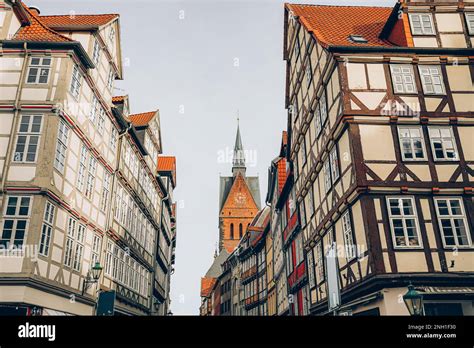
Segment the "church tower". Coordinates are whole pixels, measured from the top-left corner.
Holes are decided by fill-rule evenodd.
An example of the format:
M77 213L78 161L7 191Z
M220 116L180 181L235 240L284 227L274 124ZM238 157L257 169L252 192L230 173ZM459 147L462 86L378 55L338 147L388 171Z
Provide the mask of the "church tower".
M220 177L219 218L219 252L224 248L229 252L232 252L239 242L245 232L247 227L260 209L260 196L259 181L257 176L246 176L246 160L240 132L240 127L238 124L234 148L232 165L232 176Z

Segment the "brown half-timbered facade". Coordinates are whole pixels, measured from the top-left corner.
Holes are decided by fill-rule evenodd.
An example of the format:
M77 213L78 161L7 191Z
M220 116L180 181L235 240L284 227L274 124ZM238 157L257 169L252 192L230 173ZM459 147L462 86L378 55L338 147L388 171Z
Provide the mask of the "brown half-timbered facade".
M354 314L408 314L407 308L400 299L410 282L425 295L425 314L472 314L473 282L473 161L474 71L472 57L474 3L459 1L399 1L394 8L302 5L286 4L285 9L284 56L287 63L286 103L288 108L289 159L294 167L294 186L306 251L310 309L313 314L328 313L328 278L337 279L341 300L336 311ZM327 250L334 242L337 248L337 278L327 274Z

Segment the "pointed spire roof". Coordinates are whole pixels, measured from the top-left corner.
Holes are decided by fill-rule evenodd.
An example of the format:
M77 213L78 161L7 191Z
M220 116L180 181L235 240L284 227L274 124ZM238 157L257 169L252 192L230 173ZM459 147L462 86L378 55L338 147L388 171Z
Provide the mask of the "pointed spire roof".
M238 123L236 138L234 149L233 166L233 168L245 168L245 156L241 138L239 122L239 119L237 119Z

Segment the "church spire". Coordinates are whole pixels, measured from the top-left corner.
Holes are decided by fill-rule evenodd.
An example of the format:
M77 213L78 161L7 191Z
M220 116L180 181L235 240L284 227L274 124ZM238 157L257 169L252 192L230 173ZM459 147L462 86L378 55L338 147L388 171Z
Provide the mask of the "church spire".
M245 165L245 155L243 147L240 133L239 118L237 118L238 125L237 130L236 139L234 148L233 161L233 166L232 171L235 177L239 172L245 175L246 166Z

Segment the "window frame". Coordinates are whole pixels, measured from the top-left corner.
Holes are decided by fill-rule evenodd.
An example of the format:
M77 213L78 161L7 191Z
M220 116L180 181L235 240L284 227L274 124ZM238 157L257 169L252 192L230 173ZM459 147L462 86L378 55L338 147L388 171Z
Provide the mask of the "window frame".
M46 202L43 216L43 220L38 248L38 253L43 256L48 257L49 253L51 238L54 228L56 213L55 215L56 206L48 200Z
M23 247L28 235L29 223L32 214L33 196L23 195L8 195L4 198L6 202L4 209L2 221L3 221L2 228L0 232L0 245L3 245L6 240L4 235L5 231L5 225L6 221L11 221L12 223L10 234L7 242L8 244L4 247L10 248L13 244L16 248ZM23 221L24 223L22 242L17 245L18 222ZM26 214L20 214L22 207L25 208L25 205L22 204L23 199L28 199L28 204L27 208L28 210ZM14 198L16 198L16 202L14 206L14 214L9 214L8 211L12 206L9 200Z
M428 130L429 140L433 158L434 162L459 162L459 152L457 147L456 140L453 130L452 126L428 126ZM445 146L444 147L443 137L441 134L441 129L449 129L450 134L451 136L451 140L455 154L455 158L449 158L445 155L447 154ZM434 146L434 140L439 139L441 140L442 149L444 158L438 158ZM431 131L431 130L438 129L440 132L440 137L432 137Z
M64 170L66 162L66 157L69 135L69 127L64 120L60 119L59 121L56 147L54 163L54 168L60 172L60 173L64 173Z
M474 35L474 12L464 12L464 18L466 23L466 27L468 30L468 34L470 35ZM473 19L469 19L470 16ZM472 27L471 25L472 22Z
M416 83L415 72L412 64L401 64L395 63L397 64L390 64L389 67L393 93L396 95L414 95L418 94L418 89ZM413 91L407 90L407 85L405 79L406 76L410 76L411 80L410 84L413 88ZM401 84L404 90L402 91L397 90L396 86ZM401 76L401 82L396 82L396 75ZM410 74L403 72L403 68L407 68L410 70ZM398 73L393 70L400 67L400 73Z
M446 89L441 65L429 65L421 64L423 65L418 65L418 71L420 78L421 83L422 85L423 93L426 95L446 95ZM437 86L433 81L436 76L432 75L431 73L431 69L437 69L438 73L437 77L440 81L439 85L441 86L441 91L440 93L436 92L434 87ZM428 76L431 80L431 81L430 85L433 86L433 91L429 93L426 89L429 85L425 84L424 76L425 77ZM429 74L428 75L423 73L421 69L428 69Z
M420 226L419 218L416 207L416 202L414 196L387 196L386 200L388 219L392 240L394 250L395 249L423 249L423 243ZM393 216L391 212L390 205L390 200L393 200L396 199L399 201L407 199L411 201L411 207L413 210L413 215L408 215L402 214ZM393 222L394 219L401 219L403 229L405 245L397 245L394 227ZM413 219L415 223L414 225L418 244L413 246L409 244L408 230L406 228L406 224L404 220ZM401 214L403 209L403 202L399 207Z
M19 122L15 139L15 145L14 149L12 156L12 163L37 163L40 144L41 144L41 137L43 129L43 124L44 114L21 114ZM35 146L34 160L30 161L28 158L29 152L32 145L31 141L34 137L38 140L33 146ZM21 159L17 161L17 156L20 152L17 151L19 144L19 138L24 136L25 140L23 146L23 150L21 153ZM38 131L33 131L34 121L38 116L40 118L39 129ZM27 124L27 131L22 131L21 129L24 124L22 120L26 117L30 117Z
M431 13L409 13L409 15L410 29L413 36L436 36L436 30L434 24L433 17ZM423 21L422 17L426 15L429 19L431 31L431 33L429 33L425 32L425 29L423 25ZM415 32L414 20L412 20L416 17L419 17L419 19L421 27L421 33L419 32Z
M441 234L444 249L471 249L474 247L472 241L470 233L470 229L465 208L463 199L460 197L454 197L450 196L444 197L435 197L434 199L436 216L439 230ZM455 232L455 228L453 228L453 219L459 219L463 221L466 234L466 237L468 241L468 245L460 245L458 242L458 236ZM441 222L442 219L449 219L453 233L453 237L455 241L456 245L446 245L446 239L445 234L443 226ZM463 215L452 215L451 210L451 200L456 200L460 202L460 208ZM450 211L448 215L441 216L440 214L439 201L446 200L448 209Z
M415 162L426 161L428 160L426 147L424 135L423 131L422 126L412 125L399 125L397 127L399 146L400 152L402 159L402 161L407 162ZM420 133L420 138L423 154L423 158L415 158L415 149L413 143L414 139L417 139L417 137L411 137L411 129L417 129ZM402 139L410 139L410 148L414 157L412 158L406 158L406 157L402 143ZM410 136L409 138L401 138L401 130L409 130Z
M350 210L348 209L342 215L341 219L342 231L345 249L345 258L348 263L356 258L357 258L357 246L355 243L355 235L352 222L352 215ZM348 236L353 244L348 244ZM347 251L350 250L350 253Z
M51 73L52 65L53 61L53 57L49 56L41 57L32 56L29 61L28 70L26 76L26 84L29 85L48 85ZM35 80L31 82L29 80L31 75L30 73L32 69L36 69L38 70L36 75L35 76ZM46 82L41 82L40 80L42 76L40 72L44 70L48 71L46 78ZM32 64L33 59L39 59L39 64L35 65ZM49 65L45 65L44 62L45 59L50 60Z
M71 95L76 101L79 100L82 84L83 75L79 67L75 64L74 63L73 69L71 75L71 79L69 88L69 92Z

